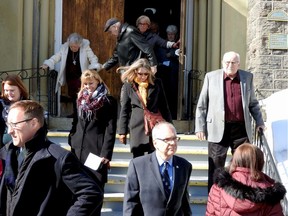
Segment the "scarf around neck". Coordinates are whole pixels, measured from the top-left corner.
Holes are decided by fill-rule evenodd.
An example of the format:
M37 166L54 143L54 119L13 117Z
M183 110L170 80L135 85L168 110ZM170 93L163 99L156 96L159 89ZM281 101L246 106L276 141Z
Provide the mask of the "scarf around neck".
M148 80L144 81L146 82L141 82L137 77L133 80L138 84L138 89L141 96L145 105L147 105L148 87L149 83L148 84Z
M78 114L80 118L90 121L91 120L96 117L96 111L102 107L107 97L106 98L108 91L107 89L103 83L100 83L96 89L95 91L90 93L87 89L83 89L79 94L77 101L78 109Z

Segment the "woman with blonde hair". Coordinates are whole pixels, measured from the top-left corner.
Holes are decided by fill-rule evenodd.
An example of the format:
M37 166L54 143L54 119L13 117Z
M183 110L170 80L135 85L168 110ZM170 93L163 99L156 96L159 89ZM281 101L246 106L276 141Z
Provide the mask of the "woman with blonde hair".
M110 162L112 157L116 134L117 110L117 101L110 95L107 87L96 70L84 70L81 76L81 87L77 99L77 109L78 119L75 132L70 134L71 140L71 148L72 150L83 164L85 164L89 154L100 157L101 159L101 164L97 169L88 165L88 167L93 173L98 181L100 186L104 190L105 183L107 182L108 169L110 168ZM99 213L96 215L100 215L100 211Z
M165 120L172 123L171 115L167 103L161 80L154 77L149 63L146 59L142 58L135 61L131 66L121 67L117 68L117 72L122 71L121 79L123 83L120 99L121 107L119 121L119 126L118 130L119 134L119 139L121 143L126 144L126 139L128 132L130 135L130 147L134 158L142 155L146 152L150 153L154 151L151 136L145 134L143 106L136 91L137 89L145 105L149 111L155 113L160 112Z
M231 163L227 170L221 169L215 172L215 182L211 189L209 194L206 212L206 216L226 216L230 215L261 216L272 215L283 216L282 208L279 202L284 198L286 191L285 187L281 183L277 182L262 172L264 164L264 156L262 151L256 146L249 143L244 143L237 148L233 155Z

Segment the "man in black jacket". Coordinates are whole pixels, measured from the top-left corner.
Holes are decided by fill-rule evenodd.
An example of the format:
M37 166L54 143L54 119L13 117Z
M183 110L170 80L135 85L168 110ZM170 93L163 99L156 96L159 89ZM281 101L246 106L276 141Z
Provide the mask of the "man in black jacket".
M104 28L104 32L108 31L117 38L117 43L112 56L108 61L103 64L103 69L108 70L114 66L119 62L119 66L127 66L132 64L136 60L141 57L145 56L148 60L152 68L152 72L155 74L157 71L156 67L157 65L157 61L153 49L149 44L142 34L140 33L136 27L132 26L127 23L122 24L117 18L110 18L106 23Z
M44 215L48 215L59 216L63 215L76 216L96 216L99 211L100 205L103 201L103 192L93 178L91 173L78 160L74 154L66 150L60 146L52 143L46 138L47 130L45 127L43 107L36 102L26 100L22 100L12 104L9 111L7 120L8 132L11 136L13 141L7 144L3 147L7 150L5 168L4 174L2 178L0 190L0 215Z

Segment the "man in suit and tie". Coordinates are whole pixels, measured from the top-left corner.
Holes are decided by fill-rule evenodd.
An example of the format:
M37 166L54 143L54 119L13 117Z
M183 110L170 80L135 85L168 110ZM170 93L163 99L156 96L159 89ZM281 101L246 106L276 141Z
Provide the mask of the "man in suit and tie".
M236 148L245 142L249 142L252 143L252 120L251 115L255 121L257 129L261 128L265 128L258 101L255 95L253 83L253 74L249 72L239 69L240 63L240 55L237 53L232 51L224 54L222 62L223 69L216 70L208 73L205 76L204 83L197 104L195 120L195 130L197 137L201 140L208 140L208 155L209 159L208 182L208 192L213 184L213 178L214 170L220 167L224 167L229 146L233 155Z
M192 165L185 159L175 155L177 148L177 141L179 141L175 128L171 123L165 122L160 122L152 129L152 137L154 146L156 150L153 153L132 159L129 165L125 187L123 214L125 216L132 215L139 216L143 215L164 216L188 216L192 214L189 203L189 197L188 186L190 177L192 170Z

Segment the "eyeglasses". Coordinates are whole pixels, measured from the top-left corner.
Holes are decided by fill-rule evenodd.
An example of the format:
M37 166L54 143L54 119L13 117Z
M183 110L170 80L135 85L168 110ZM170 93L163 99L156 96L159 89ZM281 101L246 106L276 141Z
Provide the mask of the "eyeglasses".
M230 64L235 65L239 63L238 61L232 62L234 61L224 61L225 64L228 65Z
M166 139L157 138L155 139L160 140L168 144L173 142L174 143L179 141L180 139L180 137L173 137L169 138L164 138Z
M137 73L137 75L142 76L148 76L150 74L148 73Z
M142 26L147 25L149 24L146 23L140 23L137 25L144 25Z
M29 118L31 119L27 119L13 123L13 122L8 123L7 121L6 123L7 127L16 128L17 128L17 124L18 124L32 120L34 118Z

